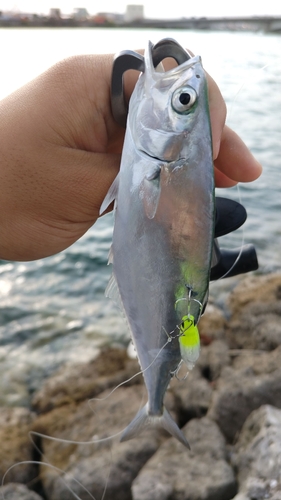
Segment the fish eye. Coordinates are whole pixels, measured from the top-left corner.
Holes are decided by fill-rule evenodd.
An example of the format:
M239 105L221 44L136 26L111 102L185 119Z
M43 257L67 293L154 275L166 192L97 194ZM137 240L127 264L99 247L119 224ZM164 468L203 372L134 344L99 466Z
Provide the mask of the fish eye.
M178 89L173 93L171 103L172 101L172 106L174 110L178 113L182 113L183 114L189 111L197 100L197 94L195 90L191 87L186 86L188 87L182 87Z

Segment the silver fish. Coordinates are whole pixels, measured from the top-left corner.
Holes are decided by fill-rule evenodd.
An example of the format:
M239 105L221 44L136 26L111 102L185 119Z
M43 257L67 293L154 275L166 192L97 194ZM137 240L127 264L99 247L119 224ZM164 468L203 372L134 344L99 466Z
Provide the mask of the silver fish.
M120 440L127 440L137 436L150 424L161 426L188 447L188 442L164 406L163 400L172 376L176 373L182 358L192 367L197 357L192 350L192 340L187 348L187 331L183 329L188 322L194 332L208 297L208 291L214 228L214 179L206 78L199 56L193 57L173 69L166 71L153 68L152 45L150 41L144 57L145 69L140 76L131 97L120 171L101 208L102 213L115 197L116 207L113 240L109 261L113 266L113 273L106 294L117 300L127 320L143 374L148 394L148 401L125 430ZM179 342L183 334L185 342Z

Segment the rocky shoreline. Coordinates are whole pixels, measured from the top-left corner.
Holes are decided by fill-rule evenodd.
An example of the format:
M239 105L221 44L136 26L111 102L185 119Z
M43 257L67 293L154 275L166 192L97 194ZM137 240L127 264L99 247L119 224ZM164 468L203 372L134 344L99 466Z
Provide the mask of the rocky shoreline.
M139 369L137 361L129 358L125 350L107 349L91 362L64 367L56 374L47 380L33 398L31 408L0 408L0 475L5 485L0 488L0 493L5 500L71 500L75 498L103 500L255 500L263 499L281 500L281 273L263 276L244 276L227 298L227 306L230 313L227 319L222 310L210 304L200 323L202 346L200 358L195 368L184 381L173 380L165 401L166 406L181 427L191 446L190 452L163 431L149 429L141 438L123 443L119 443L119 435L136 413L146 397L141 374L131 378ZM115 387L131 377L130 382L113 391Z

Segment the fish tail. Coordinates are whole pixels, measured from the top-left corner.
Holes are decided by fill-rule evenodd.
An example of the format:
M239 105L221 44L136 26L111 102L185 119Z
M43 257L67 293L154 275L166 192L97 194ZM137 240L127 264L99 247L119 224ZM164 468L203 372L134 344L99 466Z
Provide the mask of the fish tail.
M128 426L127 426L122 435L120 441L123 442L139 436L144 430L151 426L164 428L168 432L174 437L180 441L183 445L190 449L190 445L182 432L165 407L164 406L163 414L159 416L149 414L148 407L148 402L137 414Z

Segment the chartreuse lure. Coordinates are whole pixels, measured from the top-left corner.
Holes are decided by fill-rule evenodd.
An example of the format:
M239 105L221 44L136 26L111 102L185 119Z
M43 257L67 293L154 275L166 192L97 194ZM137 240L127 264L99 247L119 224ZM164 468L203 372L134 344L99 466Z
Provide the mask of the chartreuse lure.
M195 324L194 316L193 317L191 314L183 316L181 325L180 326L180 332L179 336L180 350L182 359L186 364L189 370L193 368L199 356L200 350L200 338L198 328Z

